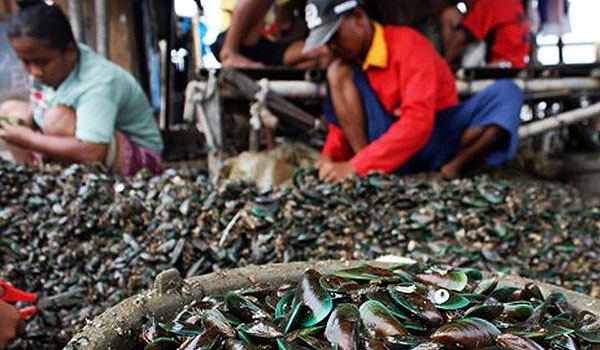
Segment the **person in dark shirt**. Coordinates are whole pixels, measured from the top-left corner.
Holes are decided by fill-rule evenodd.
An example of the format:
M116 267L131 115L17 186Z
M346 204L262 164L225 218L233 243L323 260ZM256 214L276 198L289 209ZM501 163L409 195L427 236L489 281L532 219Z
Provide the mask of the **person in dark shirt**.
M301 52L305 42L301 40L290 42L281 42L268 37L263 33L264 25L264 19L274 4L285 6L288 1L276 0L237 0L231 15L231 22L229 28L218 36L216 41L211 47L213 53L225 67L258 68L265 66L294 66L302 68L317 67L325 68L330 63L330 56L326 49L321 48L310 52ZM274 27L278 27L276 22Z

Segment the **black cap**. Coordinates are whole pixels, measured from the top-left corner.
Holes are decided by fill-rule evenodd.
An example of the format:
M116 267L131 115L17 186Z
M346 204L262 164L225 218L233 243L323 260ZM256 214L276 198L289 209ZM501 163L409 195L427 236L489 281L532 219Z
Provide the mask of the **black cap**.
M303 51L306 52L327 43L333 36L339 27L341 23L343 15L351 12L359 6L359 0L309 0L305 10L306 20L310 33L305 43Z

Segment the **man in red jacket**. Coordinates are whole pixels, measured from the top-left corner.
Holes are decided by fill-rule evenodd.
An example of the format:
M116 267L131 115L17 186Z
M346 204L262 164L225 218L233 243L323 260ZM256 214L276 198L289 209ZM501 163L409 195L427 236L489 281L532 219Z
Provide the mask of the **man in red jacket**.
M311 32L306 42L306 51L324 44L339 58L328 69L329 92L325 105L325 114L329 124L329 132L319 165L321 179L336 181L355 174L363 176L374 170L388 173L409 173L425 171L440 171L445 178L457 178L464 168L482 160L493 165L501 164L515 155L518 143L518 131L522 94L518 87L509 81L501 81L466 102L459 104L454 78L448 66L426 39L414 30L404 27L382 26L370 19L357 0L310 0L306 8L306 21Z
M531 26L521 0L468 0L469 10L461 23L447 40L446 59L453 64L463 56L468 42L487 41L487 50L486 61L488 65L509 68L525 68L529 60ZM450 10L457 12L456 8Z

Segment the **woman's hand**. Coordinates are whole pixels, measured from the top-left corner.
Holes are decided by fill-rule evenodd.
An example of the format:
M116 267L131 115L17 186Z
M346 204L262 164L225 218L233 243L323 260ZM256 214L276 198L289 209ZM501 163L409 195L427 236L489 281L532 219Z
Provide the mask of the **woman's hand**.
M29 128L24 126L14 125L7 125L0 129L0 138L4 139L8 143L26 149L30 148L32 138L34 137L35 131Z
M0 301L0 350L3 349L8 342L9 341L24 331L24 322L19 313L17 309L13 306L4 302Z

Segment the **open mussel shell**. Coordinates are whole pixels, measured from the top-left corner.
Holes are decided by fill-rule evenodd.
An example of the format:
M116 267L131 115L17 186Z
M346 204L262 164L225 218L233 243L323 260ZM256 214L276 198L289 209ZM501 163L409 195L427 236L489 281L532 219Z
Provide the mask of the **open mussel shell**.
M473 268L460 268L459 270L463 272L467 277L469 281L479 281L483 280L484 276L483 272L481 270Z
M474 350L493 345L497 336L501 333L494 325L487 321L479 318L463 318L465 319L456 320L442 326L432 334L431 338L436 342L442 344L448 348L457 348L469 350Z
M508 333L533 340L540 341L544 340L548 335L550 331L549 330L538 325L521 325L523 326L512 327L507 329Z
M564 327L556 325L551 325L543 328L547 330L547 333L544 339L545 340L549 341L555 338L559 337L563 335L569 335L575 332L575 330L571 328Z
M180 344L179 342L171 338L163 337L156 339L149 343L144 347L144 350L175 350L179 348Z
M477 190L480 196L488 202L492 204L502 204L505 199L507 188L507 186L489 182L483 182L477 186Z
M302 342L308 346L313 349L327 349L332 345L327 341L323 340L319 338L307 335L302 335L298 337L298 341Z
M473 317L480 318L488 320L494 320L502 314L504 310L504 305L501 303L491 303L487 304L477 305L470 308L465 312L465 317Z
M423 333L427 331L427 326L424 325L424 324L417 320L407 320L402 322L405 328L413 333Z
M292 342L286 341L282 339L277 339L276 341L279 350L315 350L311 348L301 344L298 342Z
M222 313L226 318L228 322L232 327L236 327L245 322L245 321L242 320L229 312L223 311Z
M278 319L285 318L286 314L287 316L291 310L293 299L296 292L295 287L294 289L287 291L279 300L275 308L275 318Z
M214 350L222 345L223 339L222 337L213 331L208 330L204 333L188 339L180 346L179 350Z
M236 292L229 292L225 294L225 299L228 310L235 316L242 320L249 322L258 319L265 319L269 317L268 313L260 308L254 303L247 298L240 294Z
M415 292L407 293L400 292L397 288L391 287L388 290L391 298L399 305L415 316L421 319L429 325L438 326L442 324L444 320L442 315L433 303L428 299Z
M528 350L544 350L543 347L533 340L513 334L507 333L501 335L496 338L496 341L501 345L511 349Z
M433 271L429 273L421 274L417 274L416 279L420 282L430 284L437 286L441 288L448 289L453 291L460 292L464 290L468 282L468 278L465 272L461 270L453 270L446 273L442 273L437 271Z
M258 348L251 344L235 339L227 339L224 343L224 350L258 350L256 349Z
M377 337L384 337L409 334L408 332L404 327L388 310L382 303L374 300L369 300L361 305L359 309L362 323L366 330Z
M202 323L206 329L213 329L224 337L227 338L233 338L235 335L235 331L223 314L217 309L210 309L202 314Z
M320 283L321 274L313 269L308 269L304 274L302 279L294 296L290 313L286 320L285 324L284 333L288 333L294 326L299 325L303 327L310 327L316 325L327 317L333 308L333 301L328 291L323 288Z
M531 301L531 299L537 300L540 301L544 301L544 297L538 285L537 285L533 283L528 283L522 288L521 295L522 299Z
M563 314L573 312L572 308L568 303L565 296L561 293L557 292L552 292L544 301L544 302L538 305L534 308L533 312L528 321L530 323L541 323L545 320L550 316L558 314Z
M292 341L296 339L305 337L308 336L312 336L310 337L321 335L325 328L325 326L317 326L313 327L301 328L289 333L285 337L287 341Z
M546 301L550 303L550 307L558 311L558 313L569 312L567 311L572 311L572 307L571 306L567 300L566 296L562 293L558 292L552 292L545 301Z
M404 320L408 320L409 318L403 310L397 304L391 297L389 294L381 291L377 291L375 292L371 292L366 295L369 300L374 300L379 302L383 304L393 316L397 317Z
M465 196L461 198L461 203L462 203L468 206L479 210L483 212L487 211L491 208L490 204L486 201L474 198L470 196Z
M440 345L440 344L433 342L429 342L427 343L419 344L419 345L411 349L412 350L438 350L442 348Z
M468 293L461 293L460 295L470 300L472 304L473 303L475 304L492 303L487 301L496 300L494 299L482 294Z
M586 341L595 344L600 344L600 320L589 324L582 324L575 332L577 336Z
M427 296L429 300L430 300L435 304L438 309L445 310L457 310L462 309L466 307L470 304L470 300L463 296L448 291L445 289L442 288L438 289L430 289Z
M276 215L280 208L279 203L275 200L268 198L261 198L263 197L255 199L255 203L251 209L251 213L256 216L262 218L268 218L273 219Z
M520 299L521 293L520 289L515 287L501 287L503 288L498 288L494 290L488 295L491 297L501 302L505 303L514 301L518 301Z
M475 294L488 295L494 291L498 284L498 278L494 277L493 278L485 279L481 280L473 292Z
M343 304L335 308L328 321L325 332L327 340L333 345L334 349L343 350L358 350L359 346L359 341L360 319L361 317L359 309L355 306L351 304Z
M530 302L526 301L516 301L514 302L509 302L504 304L504 314L508 318L520 322L526 321L534 312L534 307Z
M565 327L574 329L575 328L574 324L575 324L574 319L575 313L572 311L567 311L554 316L549 319L542 324L545 325L557 325Z
M168 332L174 334L181 336L187 337L191 337L202 334L204 331L200 326L184 322L167 322L163 323L160 323L160 326Z
M364 281L397 282L411 280L408 276L397 274L388 269L380 268L367 265L365 265L354 268L347 269L336 272L334 275L339 277L343 277L355 280Z
M389 350L384 341L380 339L377 339L369 337L363 337L361 344L361 349L364 350Z
M162 328L153 317L143 327L139 339L142 344L146 344L150 343L156 339L165 337L168 335L167 331Z
M577 350L580 348L579 347L572 337L569 335L560 335L550 341L550 349L555 350Z
M326 275L321 277L320 282L321 286L330 292L339 293L347 293L351 291L359 289L360 285L355 281L349 278L332 275Z

